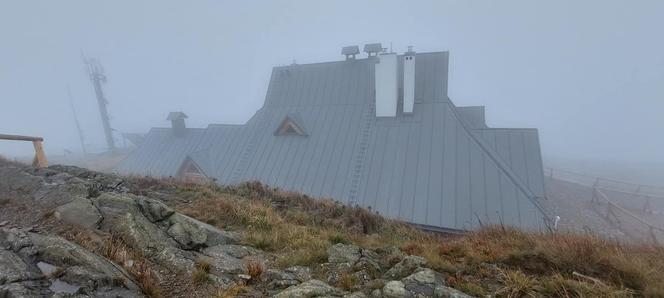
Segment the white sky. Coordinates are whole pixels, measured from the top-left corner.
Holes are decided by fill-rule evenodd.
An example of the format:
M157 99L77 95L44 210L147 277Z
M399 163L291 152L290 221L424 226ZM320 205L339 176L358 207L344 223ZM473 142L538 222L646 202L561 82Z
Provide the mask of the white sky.
M169 111L183 110L189 115L188 126L203 127L210 123L244 123L262 104L273 65L341 60L341 46L380 42L402 52L412 44L417 52L450 50L449 96L458 105L486 105L488 125L496 127L538 127L545 158L559 158L636 163L664 161L664 5L664 1L240 1L20 1L0 0L0 133L43 135L47 152L60 155L64 150L81 151L65 89L70 86L87 141L98 152L105 144L92 88L80 58L80 50L101 60L109 80L105 86L113 127L122 132L147 132L151 126L169 126L165 119ZM0 155L25 155L32 145L0 142Z

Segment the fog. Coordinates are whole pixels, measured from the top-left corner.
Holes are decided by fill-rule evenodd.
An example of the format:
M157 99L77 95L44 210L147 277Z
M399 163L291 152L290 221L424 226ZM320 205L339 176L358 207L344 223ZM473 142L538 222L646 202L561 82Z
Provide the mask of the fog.
M538 127L545 163L580 161L599 164L645 165L654 171L664 168L664 50L664 2L660 1L297 1L1 1L0 6L0 133L43 136L46 153L53 155L81 151L67 92L68 85L90 151L102 152L105 145L96 101L80 55L99 58L109 79L105 87L112 127L117 130L116 141L122 146L119 132L146 132L152 127L169 125L165 118L170 111L185 111L189 127L204 127L211 123L245 123L262 104L273 65L341 60L341 46L379 42L401 53L411 44L417 52L450 51L449 96L457 106L485 105L489 127ZM0 141L0 155L23 156L31 154L31 144Z

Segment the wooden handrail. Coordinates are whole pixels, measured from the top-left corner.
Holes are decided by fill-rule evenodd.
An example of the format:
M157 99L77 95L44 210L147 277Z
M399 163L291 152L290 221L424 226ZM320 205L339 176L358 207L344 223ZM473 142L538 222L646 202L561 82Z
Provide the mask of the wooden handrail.
M595 187L595 192L611 206L631 217L640 223L652 229L662 232L664 232L664 229L653 225L645 221L636 215L622 207L610 200L606 194L599 189Z
M28 141L32 141L35 152L35 155L33 161L33 167L43 168L48 166L48 162L45 154L43 148L42 141L43 143L43 138L39 137L26 136L18 135L0 134L0 140Z
M26 141L30 141L34 142L35 141L43 141L43 138L39 137L35 137L18 135L0 134L0 139L9 140Z

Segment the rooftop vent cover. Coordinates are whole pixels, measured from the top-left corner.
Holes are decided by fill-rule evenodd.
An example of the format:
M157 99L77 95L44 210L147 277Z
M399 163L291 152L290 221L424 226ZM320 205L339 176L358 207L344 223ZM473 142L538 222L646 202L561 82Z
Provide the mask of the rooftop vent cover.
M342 50L341 54L346 56L346 60L355 59L355 56L360 53L359 48L356 44L355 46L347 46L342 48Z
M382 44L380 43L374 43L370 44L366 44L364 47L364 52L365 52L370 56L374 56L383 51Z

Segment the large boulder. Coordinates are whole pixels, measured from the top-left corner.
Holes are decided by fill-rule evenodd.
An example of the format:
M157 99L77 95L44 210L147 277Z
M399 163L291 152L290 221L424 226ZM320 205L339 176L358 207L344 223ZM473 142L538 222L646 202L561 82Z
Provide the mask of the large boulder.
M165 219L169 217L174 214L174 210L163 203L156 200L143 197L136 197L135 201L138 208L147 219L154 223Z
M71 224L86 229L97 229L99 224L103 218L99 211L92 203L89 199L83 198L75 198L70 202L60 206L55 209L54 216L58 219L66 223Z
M391 281L387 283L383 286L382 292L383 296L387 298L399 298L406 297L406 293L407 293L403 283L399 281Z
M406 257L400 262L396 264L391 268L384 274L384 278L390 280L395 280L403 278L413 273L413 271L419 267L424 267L426 264L426 260L422 257L410 255Z
M180 214L175 214L169 218L170 226L167 231L167 234L171 236L174 240L178 242L182 248L188 250L202 247L207 241L207 233L197 225Z
M343 297L346 293L341 290L331 286L324 282L319 280L313 279L295 286L292 286L273 296L276 298L296 298L325 297Z
M353 245L338 243L328 248L327 252L328 254L328 262L333 263L350 263L352 264L359 260L362 255L360 247Z
M442 275L430 269L426 268L421 268L416 270L416 272L401 280L405 287L409 292L426 296L433 296L435 291L436 287L443 286L443 282Z

